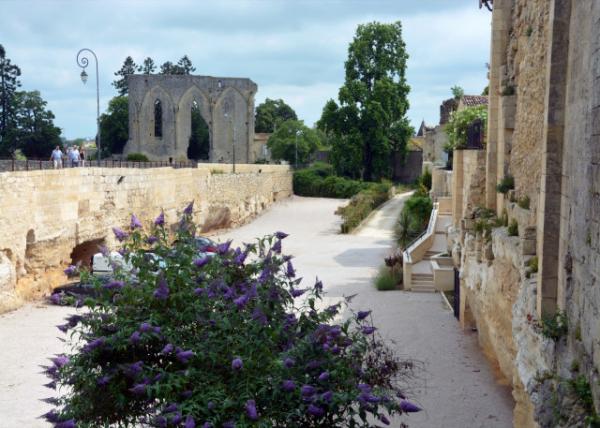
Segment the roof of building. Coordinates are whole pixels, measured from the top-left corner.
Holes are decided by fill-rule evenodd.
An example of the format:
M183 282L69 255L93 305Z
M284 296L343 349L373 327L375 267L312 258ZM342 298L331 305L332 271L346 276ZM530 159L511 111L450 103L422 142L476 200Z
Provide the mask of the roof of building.
M461 100L463 105L467 107L472 107L482 105L487 105L488 103L488 98L487 96L477 95L464 95Z

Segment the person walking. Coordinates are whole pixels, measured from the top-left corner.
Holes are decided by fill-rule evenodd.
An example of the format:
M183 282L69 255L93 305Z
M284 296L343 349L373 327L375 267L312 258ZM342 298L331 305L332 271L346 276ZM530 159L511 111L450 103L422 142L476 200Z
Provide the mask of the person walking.
M84 167L85 167L85 152L83 148L82 147L79 151L81 166Z
M58 169L62 168L62 164L63 154L59 146L55 146L57 147L52 151L50 159L53 163L54 169Z
M80 157L79 152L77 146L73 146L70 153L71 166L74 167L78 167L79 165Z

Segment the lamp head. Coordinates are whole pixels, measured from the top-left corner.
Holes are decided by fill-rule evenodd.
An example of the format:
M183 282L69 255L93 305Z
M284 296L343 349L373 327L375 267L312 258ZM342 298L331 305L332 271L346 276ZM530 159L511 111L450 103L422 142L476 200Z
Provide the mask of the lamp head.
M83 83L86 84L86 83L88 79L88 75L84 69L83 71L82 71L80 76Z

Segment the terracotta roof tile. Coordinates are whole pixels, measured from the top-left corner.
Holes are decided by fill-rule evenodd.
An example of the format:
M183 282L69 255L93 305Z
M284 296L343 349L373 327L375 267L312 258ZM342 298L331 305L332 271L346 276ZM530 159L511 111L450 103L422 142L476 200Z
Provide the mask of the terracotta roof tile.
M486 96L472 95L464 95L462 98L462 102L465 106L470 107L482 105L487 105L488 103L488 97Z

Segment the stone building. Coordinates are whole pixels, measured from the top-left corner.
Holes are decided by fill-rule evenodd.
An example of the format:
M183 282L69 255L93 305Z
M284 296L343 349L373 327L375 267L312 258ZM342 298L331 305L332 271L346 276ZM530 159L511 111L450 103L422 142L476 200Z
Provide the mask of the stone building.
M595 0L494 0L493 5L487 140L484 150L457 150L454 154L453 187L453 224L449 246L456 266L460 271L460 322L466 328L476 328L481 345L506 383L512 386L515 400L514 427L585 427L600 413L600 26L600 2ZM489 213L494 213L498 220L488 220Z
M230 163L251 163L255 161L255 154L252 148L254 144L254 97L258 86L248 78L224 78L204 76L176 75L131 75L127 77L129 92L129 140L124 149L124 154L134 153L142 153L152 160L182 161L188 159L187 152L190 140L192 120L191 112L193 107L198 108L209 132L209 150L208 161Z

